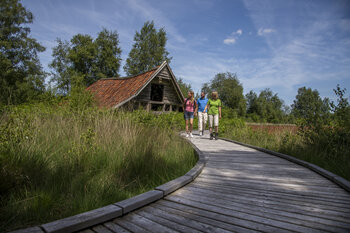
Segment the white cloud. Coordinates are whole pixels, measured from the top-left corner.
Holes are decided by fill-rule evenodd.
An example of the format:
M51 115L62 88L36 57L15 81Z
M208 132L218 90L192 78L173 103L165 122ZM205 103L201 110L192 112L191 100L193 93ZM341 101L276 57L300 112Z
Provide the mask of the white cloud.
M229 35L223 42L225 42L223 43L228 45L230 44L234 44L237 40L237 38L243 34L243 33L242 29L238 29L237 31L231 33L230 37Z
M273 32L275 32L275 30L270 28L259 28L258 31L258 35L261 36L272 33Z
M237 41L236 40L235 38L228 38L224 40L224 43L227 44L233 44Z

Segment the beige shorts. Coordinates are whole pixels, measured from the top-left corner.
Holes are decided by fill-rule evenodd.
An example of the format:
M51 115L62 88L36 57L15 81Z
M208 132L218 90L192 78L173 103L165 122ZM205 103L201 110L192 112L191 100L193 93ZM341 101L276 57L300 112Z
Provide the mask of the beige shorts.
M218 114L216 115L209 115L209 127L212 128L214 124L215 128L217 126L219 126L219 116Z

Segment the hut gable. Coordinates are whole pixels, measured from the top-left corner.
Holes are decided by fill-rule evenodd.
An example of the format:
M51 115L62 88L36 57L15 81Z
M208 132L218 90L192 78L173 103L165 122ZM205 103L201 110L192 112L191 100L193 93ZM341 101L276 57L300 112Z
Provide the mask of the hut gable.
M90 91L94 94L97 101L101 107L109 107L116 108L124 105L128 103L133 105L135 108L143 106L148 110L160 110L167 111L176 110L181 107L184 98L173 74L167 62L163 62L162 65L144 73L132 77L122 78L111 78L98 80L86 89Z

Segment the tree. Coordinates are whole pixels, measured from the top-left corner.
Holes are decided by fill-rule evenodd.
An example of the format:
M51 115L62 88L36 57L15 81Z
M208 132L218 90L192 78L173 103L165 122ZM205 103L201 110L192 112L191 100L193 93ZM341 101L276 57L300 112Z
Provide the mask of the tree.
M260 92L259 97L255 92L251 91L246 95L247 101L247 113L256 121L262 121L266 122L279 123L283 121L284 112L283 111L283 101L275 94L268 88Z
M182 78L178 78L177 81L178 84L184 97L187 97L188 91L192 90L191 89L191 84L185 83L183 79Z
M140 32L136 32L134 39L135 42L130 52L125 64L124 69L128 76L136 75L140 73L145 72L161 64L165 59L169 64L171 59L168 57L169 53L165 48L167 40L166 33L163 27L157 31L152 20L150 23L148 20L143 26Z
M222 100L223 104L235 110L241 116L245 115L246 111L246 102L243 93L243 87L235 74L228 72L224 73L220 73L216 74L214 78L210 82L203 85L202 88L209 96L212 91L217 91L219 94L219 98Z
M338 98L336 103L332 101L330 104L331 108L334 113L335 122L341 127L346 127L348 130L350 127L350 105L348 101L348 98L345 97L346 89L347 88L341 89L339 85L340 84L338 84L336 89L332 89Z
M56 83L56 87L59 89L62 94L67 94L70 92L71 86L71 80L72 72L71 65L70 61L68 57L70 46L68 42L66 41L62 41L61 39L57 39L58 46L57 44L57 46L53 48L53 51L52 56L54 57L53 61L48 66L54 70L52 73L51 82L52 82Z
M329 102L328 98L321 99L317 90L313 90L310 88L303 87L298 89L298 93L295 100L293 101L292 108L292 114L297 118L302 119L302 126L316 126L325 124L329 119L329 109L330 111Z
M0 3L0 94L0 104L14 104L24 102L43 92L44 88L43 84L45 75L38 58L38 52L42 52L46 49L33 38L30 37L30 29L27 25L33 22L33 14L25 8L18 0L2 0Z
M69 94L73 82L80 83L87 86L98 80L98 79L110 77L119 77L119 71L121 60L121 50L119 46L119 41L117 31L108 31L107 29L103 29L95 40L89 35L76 34L70 41L64 41L57 39L58 45L53 48L53 60L49 66L53 69L51 81L55 83L57 87L62 94ZM73 81L74 77L80 77L79 82Z
M95 73L98 78L119 77L119 72L121 60L121 53L122 51L120 47L118 47L119 41L119 37L116 31L109 31L104 28L98 35L97 39L95 41L97 52L97 57Z

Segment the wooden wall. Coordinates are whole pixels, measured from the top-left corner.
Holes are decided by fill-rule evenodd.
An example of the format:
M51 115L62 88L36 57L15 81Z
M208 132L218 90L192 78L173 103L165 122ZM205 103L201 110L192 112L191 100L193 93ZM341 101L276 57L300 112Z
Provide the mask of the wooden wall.
M168 69L166 66L142 91L136 98L135 100L137 101L144 102L150 102L151 92L151 83L163 85L164 86L163 101L159 103L165 104L176 105L182 105L182 99L181 101L178 94L177 94L175 85L173 82Z

